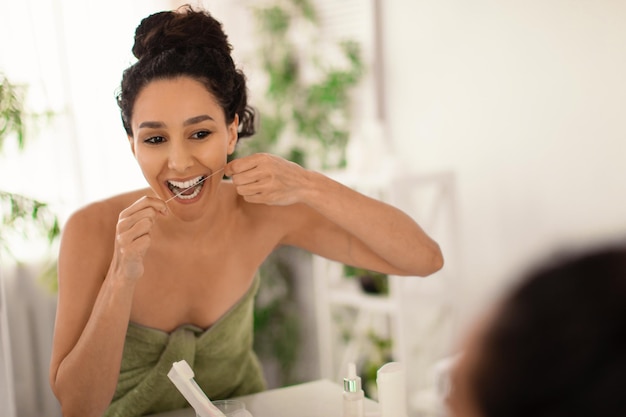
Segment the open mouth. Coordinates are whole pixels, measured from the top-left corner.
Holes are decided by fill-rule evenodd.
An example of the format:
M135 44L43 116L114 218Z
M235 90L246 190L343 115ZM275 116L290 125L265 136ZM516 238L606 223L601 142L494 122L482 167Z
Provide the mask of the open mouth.
M208 177L206 176L202 175L197 177L190 180L184 181L176 181L168 180L167 185L170 190L174 195L177 198L184 200L189 200L194 198L198 196L202 189L204 185L204 180Z

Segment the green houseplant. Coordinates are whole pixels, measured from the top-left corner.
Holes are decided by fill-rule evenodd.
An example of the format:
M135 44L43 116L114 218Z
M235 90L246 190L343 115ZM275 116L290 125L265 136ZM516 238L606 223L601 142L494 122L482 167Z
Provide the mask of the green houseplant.
M349 138L350 106L350 92L362 78L363 68L359 46L356 42L344 41L333 45L340 59L339 64L324 59L328 51L317 45L320 32L316 10L310 0L275 0L259 6L251 3L257 36L257 54L254 58L266 82L263 90L252 95L260 116L257 133L252 139L241 142L232 158L260 152L268 152L279 155L308 168L323 169L344 168L346 163L346 146ZM255 348L263 361L277 362L280 373L279 385L288 385L295 382L293 372L301 342L293 288L295 277L280 253L272 253L260 268L262 280L255 308ZM299 43L303 28L310 39L305 54Z
M239 156L261 151L275 153L306 167L321 169L343 168L346 164L346 148L349 138L350 106L350 93L363 77L363 66L359 44L349 40L328 44L321 44L318 18L311 0L277 0L262 7L253 7L259 43L257 60L265 76L265 91L257 96L257 106L260 111L259 131L253 140L243 143L238 150ZM329 61L327 55L335 57ZM328 48L336 49L334 54Z
M13 256L9 243L17 239L26 239L44 236L48 239L49 243L53 243L60 233L58 218L49 208L47 203L16 193L0 190L0 204L2 220L2 226L0 230L0 252ZM12 83L4 74L0 72L0 153L6 140L16 140L19 150L23 149L26 143L26 134L29 123L46 115L32 114L27 111L24 104L26 91L26 87Z

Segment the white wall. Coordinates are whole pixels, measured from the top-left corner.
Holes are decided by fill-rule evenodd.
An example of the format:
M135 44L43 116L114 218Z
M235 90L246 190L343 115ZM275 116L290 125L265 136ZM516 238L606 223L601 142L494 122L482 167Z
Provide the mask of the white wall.
M467 304L475 304L504 287L522 268L562 244L583 245L626 233L626 163L626 24L626 2L617 0L530 0L522 1L476 0L469 2L462 0L384 0L386 97L392 145L402 164L415 171L451 170L457 175L462 277Z

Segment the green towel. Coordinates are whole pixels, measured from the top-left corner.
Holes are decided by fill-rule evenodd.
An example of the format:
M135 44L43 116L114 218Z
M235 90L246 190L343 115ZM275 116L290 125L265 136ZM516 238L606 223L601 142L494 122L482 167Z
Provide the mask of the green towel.
M192 325L183 325L170 333L130 323L126 337L118 384L111 404L105 413L104 417L131 417L147 415L191 406L167 376L173 363L185 359L194 371L194 379L211 400L224 399L258 392L265 389L265 383L260 365L253 349L253 312L254 300L259 284L259 277L257 276L247 293L209 329L205 330Z

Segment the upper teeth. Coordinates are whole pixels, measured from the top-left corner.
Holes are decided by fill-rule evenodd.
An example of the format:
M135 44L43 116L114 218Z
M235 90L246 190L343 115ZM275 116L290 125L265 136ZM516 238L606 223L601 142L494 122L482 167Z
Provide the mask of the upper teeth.
M168 180L169 183L177 188L186 189L193 186L199 182L203 177L204 176L199 176L195 178L187 181L179 182L181 181L176 181Z

